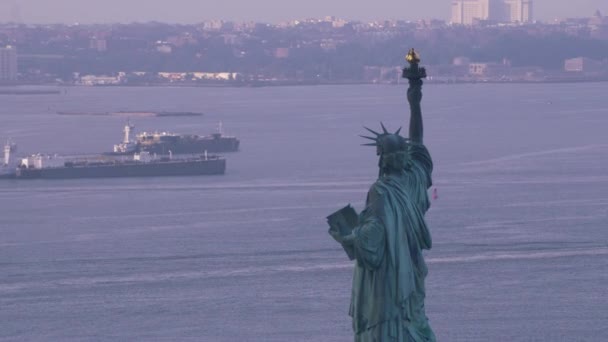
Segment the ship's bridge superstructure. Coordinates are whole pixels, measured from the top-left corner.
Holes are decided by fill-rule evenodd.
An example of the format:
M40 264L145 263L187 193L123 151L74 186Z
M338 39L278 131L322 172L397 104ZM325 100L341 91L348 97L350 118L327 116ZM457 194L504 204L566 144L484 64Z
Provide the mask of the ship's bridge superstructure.
M116 153L129 153L134 152L136 148L136 144L130 140L130 134L133 130L136 127L129 122L127 122L127 123L123 129L124 135L123 142L119 144L114 145L113 151Z
M56 155L51 155L35 154L24 158L22 158L19 167L26 168L31 168L40 169L45 168L60 167L64 166L66 161L65 157Z

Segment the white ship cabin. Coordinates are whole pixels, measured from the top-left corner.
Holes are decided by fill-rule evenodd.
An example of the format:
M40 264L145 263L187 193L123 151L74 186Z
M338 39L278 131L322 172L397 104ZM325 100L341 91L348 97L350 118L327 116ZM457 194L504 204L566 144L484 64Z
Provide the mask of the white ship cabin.
M35 154L37 155L32 155L22 159L18 167L33 168L37 169L46 168L61 167L65 166L66 159L63 157L55 155L45 155Z
M175 133L165 132L158 132L150 133L144 132L136 135L137 141L143 143L150 142L173 141L180 139L181 135Z
M129 153L135 151L136 147L136 145L132 142L127 143L115 144L113 150L116 153Z
M3 166L8 166L10 162L11 158L10 159L11 149L9 144L6 144L4 147L4 159Z
M136 161L145 162L143 163L149 162L153 159L152 158L149 152L141 152L139 153L135 153L134 156L133 160Z
M2 166L6 167L10 165L12 160L12 156L11 158L12 153L16 152L17 148L17 145L9 140L9 142L8 140L4 146L3 150L3 154L4 153Z
M134 151L136 147L134 142L131 141L130 136L131 132L135 127L129 122L127 122L127 123L123 129L124 135L122 143L114 145L114 149L113 149L115 153L128 153Z

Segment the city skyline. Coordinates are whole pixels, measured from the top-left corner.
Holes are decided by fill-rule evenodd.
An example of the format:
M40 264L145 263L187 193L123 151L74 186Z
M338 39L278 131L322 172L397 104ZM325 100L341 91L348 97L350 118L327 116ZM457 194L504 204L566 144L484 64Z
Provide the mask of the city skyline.
M0 22L16 21L30 24L63 23L119 23L157 21L172 23L194 23L216 19L236 21L252 21L273 23L306 18L320 18L331 15L349 20L368 20L397 19L412 20L433 18L449 21L451 16L451 0L429 0L424 2L409 0L381 0L374 2L373 6L362 4L353 4L346 0L336 0L329 3L319 0L299 1L259 0L254 7L249 0L226 0L219 4L202 3L196 0L175 0L169 3L165 2L150 6L150 0L56 0L52 2L45 0L8 0L0 3ZM556 18L577 17L589 17L597 10L608 13L608 4L603 0L579 0L575 3L566 1L534 0L534 19L546 22Z

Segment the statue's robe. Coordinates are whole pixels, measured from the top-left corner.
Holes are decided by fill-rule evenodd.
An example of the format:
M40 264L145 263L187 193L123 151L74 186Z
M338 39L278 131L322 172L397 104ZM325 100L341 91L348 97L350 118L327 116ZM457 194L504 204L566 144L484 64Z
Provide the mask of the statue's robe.
M425 289L424 280L427 274L427 267L423 258L422 249L431 249L432 241L423 216L430 206L427 191L431 184L432 160L426 148L420 144L413 144L408 148L409 162L401 174L384 175L379 178L369 191L365 210L360 214L359 225L354 231L354 247L356 259L353 281L350 314L353 319L353 328L355 332L355 341L366 342L405 341L410 342L435 341L435 337L429 325L424 308Z

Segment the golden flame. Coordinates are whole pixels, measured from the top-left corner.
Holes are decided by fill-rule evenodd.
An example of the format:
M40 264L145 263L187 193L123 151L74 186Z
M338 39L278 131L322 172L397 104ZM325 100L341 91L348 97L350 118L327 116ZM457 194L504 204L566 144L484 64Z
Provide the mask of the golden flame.
M420 56L412 47L406 56L406 58L407 62L412 63L418 63L421 61Z

